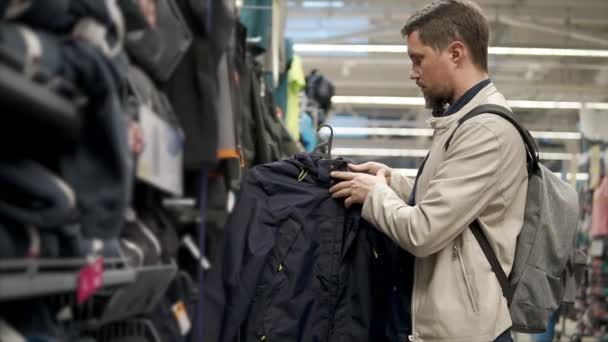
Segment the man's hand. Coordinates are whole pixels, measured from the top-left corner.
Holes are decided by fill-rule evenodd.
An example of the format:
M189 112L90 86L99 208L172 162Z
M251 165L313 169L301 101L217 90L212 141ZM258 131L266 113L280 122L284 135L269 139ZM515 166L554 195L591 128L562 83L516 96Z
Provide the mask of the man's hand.
M348 209L353 204L363 204L367 197L377 183L387 184L385 169L380 168L375 176L363 173L341 172L338 171L330 173L332 177L342 181L329 189L330 193L332 193L332 198L346 198L345 205Z
M380 163L374 162L368 162L361 164L349 164L348 167L350 171L355 172L362 172L367 173L373 175L377 175L379 170L384 170L386 180L388 185L390 186L392 169L386 165Z

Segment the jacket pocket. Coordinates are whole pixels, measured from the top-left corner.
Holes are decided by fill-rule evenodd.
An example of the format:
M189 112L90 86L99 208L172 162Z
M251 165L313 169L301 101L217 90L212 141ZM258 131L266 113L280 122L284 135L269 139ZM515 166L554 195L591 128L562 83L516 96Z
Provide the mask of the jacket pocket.
M453 248L453 254L456 265L459 281L460 288L462 293L465 297L465 301L467 302L469 310L474 313L478 313L479 311L478 306L475 299L475 296L471 282L466 271L465 264L462 255L461 247L459 243L463 241L461 239L457 239L454 243Z
M280 323L277 322L276 306L285 301L286 291L285 289L289 287L290 278L289 273L294 271L286 262L287 257L291 253L294 246L301 236L302 226L300 222L292 217L289 217L280 224L278 236L264 268L264 278L268 280L262 286L262 305L259 312L256 316L256 321L255 325L257 341L267 341L273 339L273 327Z

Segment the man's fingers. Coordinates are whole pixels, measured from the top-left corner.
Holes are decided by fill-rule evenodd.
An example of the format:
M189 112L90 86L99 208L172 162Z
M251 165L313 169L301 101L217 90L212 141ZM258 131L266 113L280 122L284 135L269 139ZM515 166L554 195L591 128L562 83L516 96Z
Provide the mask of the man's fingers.
M366 163L362 164L348 164L348 168L352 171L357 172L367 172L369 169L369 163Z
M335 171L330 173L331 177L334 178L344 180L350 180L354 179L357 175L353 173L349 172Z
M352 196L346 199L344 203L345 203L345 207L348 208L352 205L353 201Z
M351 184L349 181L343 181L333 186L329 189L330 193L334 193L340 191L344 189L350 188Z
M331 197L335 199L340 198L348 197L351 195L352 191L349 186L349 188L344 189L333 193Z

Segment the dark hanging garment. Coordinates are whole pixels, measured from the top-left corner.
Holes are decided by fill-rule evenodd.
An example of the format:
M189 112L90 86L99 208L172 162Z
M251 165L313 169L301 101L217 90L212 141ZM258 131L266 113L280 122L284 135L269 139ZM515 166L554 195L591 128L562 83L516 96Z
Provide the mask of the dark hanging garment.
M167 81L172 75L191 45L192 41L192 33L186 23L182 13L174 0L158 0L156 3L157 20L156 27L149 27L143 30L131 32L126 36L125 47L132 58L139 65L157 81L162 82Z
M227 225L221 264L210 271L205 291L208 297L205 318L215 317L206 322L208 337L205 341L233 341L238 335L239 341L321 341L326 342L383 341L387 308L387 295L390 287L388 263L385 252L390 241L360 217L360 207L345 208L342 201L332 199L328 191L331 183L329 171L346 169L347 160L324 160L314 155L300 154L290 159L258 166L250 170L244 178L239 199Z
M99 50L84 42L76 41L63 49L62 54L63 61L74 72L77 85L82 88L89 100L84 111L87 115L82 115L82 138L71 152L61 156L61 170L65 180L75 191L78 203L79 218L84 236L88 238L111 238L118 237L124 222L124 213L130 200L134 162L127 142L127 118L124 112L122 95L125 91L127 71L125 59L108 59Z
M192 44L168 81L162 85L184 129L186 138L184 149L184 166L186 170L198 170L204 165L213 166L217 165L218 133L218 86L217 71L218 61L203 25L203 19L193 11L190 0L176 0L185 20L193 35Z

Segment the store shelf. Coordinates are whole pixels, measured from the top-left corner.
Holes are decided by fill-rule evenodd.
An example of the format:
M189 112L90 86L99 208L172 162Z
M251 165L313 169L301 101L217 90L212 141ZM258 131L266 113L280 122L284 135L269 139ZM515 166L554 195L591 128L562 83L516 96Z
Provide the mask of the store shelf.
M49 260L6 260L0 261L0 301L14 300L35 297L76 292L79 271L82 266L86 264L86 259L51 259ZM103 287L110 287L128 285L136 280L136 271L130 268L126 268L120 259L112 259L104 262Z

